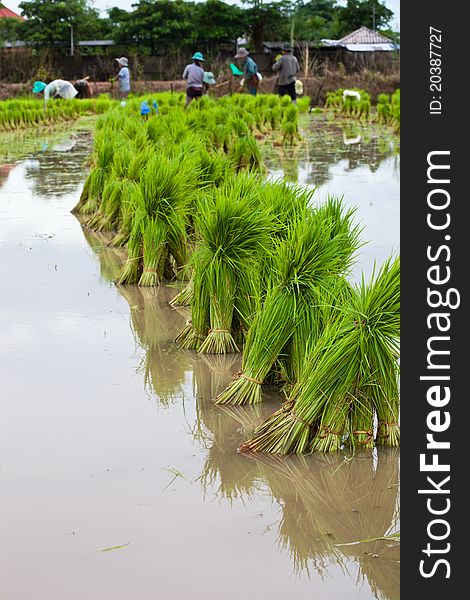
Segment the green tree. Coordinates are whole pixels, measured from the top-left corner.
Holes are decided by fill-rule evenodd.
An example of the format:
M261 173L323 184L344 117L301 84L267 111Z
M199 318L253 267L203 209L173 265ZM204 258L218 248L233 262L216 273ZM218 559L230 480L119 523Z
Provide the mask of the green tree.
M373 29L385 29L392 18L394 13L378 0L348 0L346 7L338 7L337 12L337 35L341 37L363 26Z
M282 0L279 2L263 2L263 0L241 0L250 6L246 9L247 23L247 30L250 35L252 44L255 50L261 51L265 40L288 40L290 36L293 6L289 0Z
M22 16L27 19L19 24L19 34L23 41L47 45L52 47L58 43L69 44L72 26L74 40L87 39L93 39L102 32L103 24L97 10L93 8L89 0L25 0L19 4Z
M18 19L12 18L2 18L0 21L0 47L6 42L13 42L19 40L19 27L21 23ZM2 6L0 2L0 9Z
M332 38L334 34L334 26L337 7L336 0L298 0L296 3L293 16L294 20L294 25L295 39L298 41L312 41L316 42L324 38Z
M139 0L134 6L134 10L126 14L114 12L114 16L118 18L113 34L117 42L123 44L135 43L140 49L145 48L150 50L153 55L160 47L166 50L177 48L192 43L197 37L194 21L195 3L182 0Z
M212 42L234 40L245 33L247 25L246 11L238 6L228 4L219 0L207 0L206 2L202 2L195 5L195 20L194 24L196 31L196 36L198 41Z

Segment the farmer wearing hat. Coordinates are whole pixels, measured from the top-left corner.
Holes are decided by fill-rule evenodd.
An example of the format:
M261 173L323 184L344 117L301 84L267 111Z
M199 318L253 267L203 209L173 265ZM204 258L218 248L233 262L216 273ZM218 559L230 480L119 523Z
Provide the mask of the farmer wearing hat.
M239 59L243 65L243 83L246 87L249 94L256 95L259 83L258 72L257 66L255 62L249 55L249 51L243 47L239 49L234 58Z
M63 80L57 79L47 84L41 81L34 82L33 88L32 92L37 94L44 93L44 105L46 106L49 99L54 98L72 99L79 93L71 82Z
M204 84L204 78L205 74L202 65L205 60L201 52L195 52L192 58L192 62L185 67L182 78L186 80L186 106L194 99L202 96Z
M293 54L293 48L288 45L284 45L281 56L272 67L275 72L278 72L278 93L280 96L289 95L294 103L296 102L296 94L295 83L300 69L297 59Z
M119 98L127 98L130 91L130 74L128 66L128 59L125 57L115 58L120 68L117 77L119 81Z

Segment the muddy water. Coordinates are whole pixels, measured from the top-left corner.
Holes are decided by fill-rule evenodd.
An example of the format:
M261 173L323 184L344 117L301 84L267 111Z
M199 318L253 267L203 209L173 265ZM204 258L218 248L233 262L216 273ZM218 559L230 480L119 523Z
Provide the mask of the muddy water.
M61 600L149 598L212 600L237 600L242 596L271 600L399 598L399 544L387 539L349 544L398 531L399 456L396 450L361 454L350 460L343 456L271 457L250 458L236 453L236 448L278 404L276 397L259 407L215 407L212 400L239 368L239 357L199 357L176 348L171 339L185 325L185 312L169 309L168 301L176 292L171 286L153 290L114 286L112 279L124 255L105 246L106 239L83 230L70 211L78 199L85 173L83 162L89 150L89 138L77 136L70 148L55 148L13 165L0 184L0 375L2 383L0 406L0 598L7 600Z
M328 117L320 114L301 120L302 143L292 148L273 145L267 152L266 159L273 179L285 175L291 181L315 189L314 202L321 203L329 195L342 196L345 206L356 208L355 221L363 227L362 240L365 244L357 254L357 262L352 274L352 279L359 280L363 272L368 278L373 270L375 261L378 267L390 254L399 252L400 193L400 172L399 137L387 126Z

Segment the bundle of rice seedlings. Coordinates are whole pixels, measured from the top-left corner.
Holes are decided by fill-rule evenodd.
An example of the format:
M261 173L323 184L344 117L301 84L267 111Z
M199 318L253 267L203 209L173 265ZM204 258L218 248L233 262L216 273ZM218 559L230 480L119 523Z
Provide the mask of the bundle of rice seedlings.
M244 169L262 171L264 166L260 149L255 138L250 135L235 138L235 140L230 147L228 154L229 157L235 166L236 171L240 171Z
M200 256L199 266L205 264L205 275L209 282L209 303L211 328L199 351L203 353L221 353L236 352L240 350L232 336L235 312L241 322L245 322L255 310L255 304L260 296L255 282L259 283L259 262L258 255L268 246L270 225L269 215L261 211L254 213L251 198L240 194L240 189L234 186L228 195L228 189L216 190L214 197L201 202L197 224L197 229L201 244L197 251Z
M206 336L210 326L210 317L207 299L209 295L208 282L204 272L204 265L197 254L190 259L193 266L193 288L191 302L191 318L186 324L185 328L178 334L174 340L177 345L184 349L193 350L198 350Z
M142 241L141 237L142 219L141 217L133 223L133 227L127 245L128 257L123 267L117 276L115 283L120 285L125 284L137 284L142 272Z
M300 113L305 113L309 110L311 102L311 98L308 96L303 96L299 98L297 98L297 106Z
M135 217L137 203L137 199L141 193L138 184L134 181L130 179L125 179L121 181L119 200L119 214L116 218L116 226L117 234L110 240L110 245L121 247L126 245L131 234Z
M191 305L193 298L194 291L194 287L193 278L191 278L188 284L183 287L169 302L170 306L175 307L187 307Z
M187 159L175 160L161 154L151 157L140 179L139 192L135 197L135 213L133 217L133 227L131 237L136 250L139 241L143 259L142 266L143 271L139 275L139 284L144 286L157 285L163 280L172 278L177 274L177 270L186 263L187 256L185 212L190 200L190 195L194 188L198 173L193 161ZM129 258L133 265L128 270L125 268L119 278L119 283L135 283L135 256Z
M71 212L87 215L92 214L98 210L104 186L111 170L115 150L121 140L109 139L100 133L95 139L95 152L92 169L88 176L89 181L86 182L79 201Z
M354 210L344 211L340 200L331 197L324 206L314 211L306 211L290 223L286 237L277 241L272 262L273 280L263 305L248 332L244 349L242 372L239 378L217 398L217 403L245 404L262 400L262 385L274 365L290 342L295 330L305 344L309 337L318 335L319 331L309 330L312 324L320 325L321 319L311 318L309 311L321 306L321 294L332 278L347 273L353 262L353 256L359 245L359 228L351 225Z
M300 139L300 137L296 123L289 121L285 121L282 125L283 143L293 145L296 141Z
M377 393L393 390L397 380L397 349L399 333L399 261L389 259L367 285L364 281L356 288L336 320L324 329L321 335L306 356L301 374L285 406L261 426L254 437L239 448L243 451L260 451L285 454L316 451L327 452L340 450L346 440L352 447L372 447L374 408L379 418L387 418L388 427L398 427L396 420L390 421L395 416L398 405L398 396L384 398ZM389 445L398 442L396 436L388 435L383 443ZM391 414L386 414L392 408Z
M105 182L101 196L101 204L99 208L86 222L87 226L98 231L103 230L112 230L114 220L119 213L121 197L120 198L121 186L121 180L111 177Z
M146 218L141 221L143 246L143 271L139 281L139 285L144 286L155 286L160 284L160 276L163 271L163 266L166 238L167 231L164 222L156 218Z

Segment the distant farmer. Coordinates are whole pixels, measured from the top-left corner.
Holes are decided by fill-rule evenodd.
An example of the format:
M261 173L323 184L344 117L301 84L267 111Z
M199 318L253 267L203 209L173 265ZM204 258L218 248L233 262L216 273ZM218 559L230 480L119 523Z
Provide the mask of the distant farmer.
M283 48L281 57L277 60L273 66L273 70L278 73L278 93L280 96L289 95L294 103L296 102L296 94L295 83L300 69L297 59L293 54L293 48L286 44Z
M128 59L125 57L116 58L120 69L117 75L117 78L119 82L119 98L127 98L130 92L130 74L128 66Z
M259 83L258 72L257 66L255 62L249 55L249 51L245 48L240 48L234 58L240 60L243 66L243 85L246 86L247 90L250 95L256 95Z
M194 99L202 96L204 85L204 78L205 74L202 66L205 60L201 52L195 52L191 60L194 61L186 66L183 73L182 78L186 80L186 107Z
M79 98L88 98L92 97L93 91L89 81L89 76L85 77L77 80L74 84L74 86L78 93L77 96Z
M44 93L44 104L46 105L50 98L55 98L72 99L79 93L71 82L59 79L56 79L47 84L41 81L35 81L32 92L37 94Z

